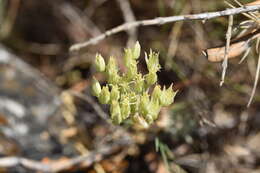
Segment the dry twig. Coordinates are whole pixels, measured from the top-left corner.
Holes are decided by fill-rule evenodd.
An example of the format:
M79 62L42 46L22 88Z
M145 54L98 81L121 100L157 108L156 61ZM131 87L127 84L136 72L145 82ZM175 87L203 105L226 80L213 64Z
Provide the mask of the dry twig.
M247 107L249 107L252 101L255 94L256 89L258 82L259 78L260 66L260 54L259 54L257 67L256 72L255 78L254 85L252 92L250 96L250 98L248 102Z
M226 35L226 43L224 56L224 60L222 64L223 71L222 72L222 76L220 84L220 86L222 86L224 82L226 72L228 64L228 51L229 53L230 42L232 34L233 19L233 15L230 15L229 18L229 22L228 29Z
M160 17L153 19L137 21L125 23L109 30L104 33L85 42L72 45L70 48L70 52L79 51L88 46L96 44L107 37L117 33L119 32L126 31L132 28L137 28L135 27L143 26L160 25L168 23L180 21L195 20L206 20L222 16L236 15L237 14L243 13L260 10L260 5L255 5L251 6L246 6L238 8L227 9L222 11L212 12L203 13L190 15L173 16L167 17Z
M20 166L24 167L24 168L36 171L39 171L47 173L53 173L67 170L71 168L74 168L80 165L85 168L90 166L95 162L97 162L101 160L106 156L111 154L117 151L119 148L130 144L129 139L125 138L123 138L118 141L110 145L105 145L101 147L100 147L95 151L93 151L85 155L80 156L70 159L69 160L65 162L59 163L59 161L55 162L45 163L21 157L8 157L0 158L0 168L8 168Z
M250 46L251 41L258 38L260 35L260 29L259 29L254 32L248 34L233 40L231 42L228 54L228 59L237 57L247 50ZM207 58L210 62L219 62L223 60L225 51L225 46L217 46L219 47L210 48L206 50L204 52Z
M131 8L130 4L128 0L117 0L118 3L123 14L125 22L132 22L136 21L134 14ZM127 32L129 36L128 43L127 42L128 47L133 46L137 39L137 29L135 28L131 28L133 29L129 29Z

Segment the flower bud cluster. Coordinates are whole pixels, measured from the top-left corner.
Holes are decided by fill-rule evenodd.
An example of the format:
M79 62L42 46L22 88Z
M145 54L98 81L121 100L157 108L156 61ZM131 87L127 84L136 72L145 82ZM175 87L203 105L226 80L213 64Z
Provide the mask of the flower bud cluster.
M138 61L137 61L140 56L141 48L139 43L137 42L134 47L125 49L124 58L124 64L128 70L120 75L118 66L114 57L110 57L106 65L103 57L98 53L95 60L95 65L98 72L103 72L107 78L107 85L102 87L94 77L92 87L92 94L97 97L101 104L110 104L110 113L112 121L116 124L121 124L124 120L129 119L146 127L153 123L158 117L161 107L168 106L173 103L176 93L172 89L172 84L167 90L164 85L162 89L161 86L156 83L158 78L156 73L160 70L159 57L158 53L150 51L149 55L145 54L145 59L148 70L148 74L144 75L138 72L137 67ZM153 88L152 92L150 88Z

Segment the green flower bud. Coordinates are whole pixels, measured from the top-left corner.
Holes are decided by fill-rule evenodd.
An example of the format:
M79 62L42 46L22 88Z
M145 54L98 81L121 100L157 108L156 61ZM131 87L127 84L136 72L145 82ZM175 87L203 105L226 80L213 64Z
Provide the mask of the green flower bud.
M120 94L119 89L117 85L112 85L112 88L110 97L111 101L114 100L118 100L120 96Z
M146 81L148 86L150 86L157 82L157 74L154 72L150 72L144 77L146 77Z
M150 50L149 59L147 58L147 54L145 54L145 59L147 66L149 72L155 73L160 70L159 58L159 54L151 51Z
M97 54L96 57L95 62L95 66L97 71L101 72L105 71L105 62L103 57L99 54Z
M97 97L100 95L101 91L101 87L100 83L95 79L97 78L93 78L93 80L91 88L92 94Z
M108 82L112 84L116 84L120 78L120 76L118 74L118 67L116 63L116 61L114 57L110 57L106 68L106 73L108 77Z
M120 76L116 73L113 75L109 76L108 81L110 84L117 84L120 79Z
M132 58L134 59L138 59L140 55L141 49L141 47L138 41L137 41L132 51Z
M144 89L144 80L141 74L138 74L135 81L136 82L134 87L135 91L139 93L143 91Z
M126 93L130 92L130 87L128 82L127 81L126 77L125 76L121 78L123 79L120 81L119 88L120 93Z
M149 108L150 106L149 113L152 117L154 121L156 119L158 118L158 115L160 111L161 107L159 103L159 100L152 99L150 103L150 104Z
M140 95L136 95L135 93L131 93L130 95L129 93L130 102L135 104L131 104L130 108L131 106L131 113L135 113L138 112L139 108L140 100Z
M148 93L144 93L141 97L140 99L139 112L141 115L145 115L149 113L150 100L149 97Z
M174 92L172 88L172 84L166 91L165 86L161 94L160 100L160 104L163 106L168 106L173 103L174 99L175 96L177 92Z
M120 106L118 102L118 101L113 100L111 104L110 109L111 118L113 122L113 123L118 124L120 124L122 122L122 118L121 113Z
M153 90L152 95L152 99L157 100L159 100L161 96L161 91L162 93L160 86L161 85L156 85Z
M134 60L133 60L130 65L127 71L127 78L129 81L135 78L138 72L137 71L137 62Z
M112 121L116 124L120 124L124 120L130 118L135 122L141 125L146 128L157 118L160 111L161 106L166 106L170 105L173 101L176 92L172 91L172 87L166 88L161 89L160 85L155 85L156 83L158 77L156 73L160 70L159 58L159 54L150 51L149 55L145 54L145 59L149 73L144 76L140 73L138 73L137 67L138 63L137 59L138 59L140 55L141 49L139 42L136 42L135 46L132 48L125 49L124 57L124 63L127 69L127 71L121 75L119 68L114 57L110 57L106 65L102 56L99 54L96 55L95 64L97 71L105 72L107 79L108 85L101 88L99 82L94 78L93 83L91 87L93 95L97 96L100 103L105 104L110 104L110 112ZM152 93L153 94L147 93L152 89L148 88L155 84Z
M98 99L101 104L108 104L110 100L110 94L108 86L103 86L103 87L99 96Z
M128 48L128 49L123 50L125 51L124 56L123 60L124 58L124 64L127 68L128 69L129 69L131 64L132 64L133 59L132 58L132 53L131 49Z
M122 119L124 120L129 117L131 109L130 110L130 106L129 99L125 97L122 101L121 104L121 111Z

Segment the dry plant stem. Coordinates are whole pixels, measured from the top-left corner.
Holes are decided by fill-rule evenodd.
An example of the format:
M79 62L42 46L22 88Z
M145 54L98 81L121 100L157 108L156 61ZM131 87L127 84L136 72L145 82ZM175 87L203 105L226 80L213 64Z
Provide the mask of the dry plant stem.
M128 22L132 22L136 21L135 17L130 5L129 0L117 0L118 3L123 14L125 22L127 23ZM133 29L129 29L127 32L129 36L129 37L127 45L128 47L133 46L137 39L137 30L136 28L132 28Z
M241 59L238 64L240 64L245 60L249 53L251 49L250 46L246 51Z
M240 55L244 52L250 47L249 43L255 39L259 38L260 36L260 29L257 30L257 31L250 33L241 37L235 39L231 41L231 42L228 54L228 59L233 58L234 58ZM204 53L207 58L210 62L219 62L223 60L225 52L225 46L217 46L219 47L210 48L204 51Z
M259 53L260 53L259 50L260 40L260 36L258 39L257 37L256 46L256 52Z
M137 21L125 23L109 30L104 33L85 42L72 45L69 50L72 52L77 51L79 51L84 48L90 45L94 45L96 44L107 37L117 33L141 26L162 25L168 23L180 21L197 20L206 20L222 16L227 16L232 15L254 11L260 10L260 5L255 5L253 6L246 6L238 8L227 9L222 11L214 12L210 12L197 14L189 15L174 16L166 17L160 17L153 19Z
M251 105L253 98L254 97L258 82L259 78L260 64L260 54L259 54L257 67L256 72L254 84L254 86L249 100L247 106L248 107Z
M54 161L49 163L45 163L21 157L6 157L0 158L0 168L13 168L19 166L21 166L27 169L44 172L45 173L54 173L67 170L68 169L81 165L86 168L87 167L91 166L92 164L101 160L106 156L111 154L115 152L121 147L129 145L129 143L128 139L123 138L118 141L112 144L103 146L98 148L98 149L89 153L85 155L75 157L70 159L66 162L59 163Z
M255 18L255 15L251 13L246 14L248 13L242 13L242 14L250 19L251 19L257 22L257 18ZM230 3L226 1L224 1L227 5L233 8L236 8L236 6L235 6ZM243 5L240 3L237 4L241 7L244 7L244 5ZM245 4L245 7L247 5L251 5L249 4ZM257 5L259 5L258 3Z
M255 19L256 22L258 20L258 18L253 12L249 12L249 15L254 19ZM241 7L245 6L237 0L233 0Z
M112 124L112 123L109 119L109 115L103 111L99 104L96 103L92 98L87 95L77 92L73 91L74 90L69 90L69 93L85 101L90 104L99 116L108 123L112 131L116 130L120 133L124 135L126 137L130 139L131 139L131 135L126 130L120 126L116 126Z
M70 22L71 23L77 26L81 31L85 33L89 33L91 35L95 37L96 36L101 34L101 32L97 26L83 13L78 9L75 7L74 7L68 3L62 3L64 4L60 4L60 5L58 8L60 13L64 15Z
M109 117L108 114L105 113L99 105L100 104L98 104L90 97L81 93L70 90L69 89L69 93L73 94L72 95L77 97L89 103L94 109L99 116L110 124L112 123L108 121Z
M177 23L174 25L170 34L170 41L168 50L167 55L165 62L165 67L166 69L170 69L171 67L172 61L171 61L173 56L174 57L176 53L178 47L179 39L181 35L182 25L183 27L183 22L179 22L181 23ZM190 5L186 5L183 9L181 13L181 14L189 12L191 10L191 6Z
M222 76L220 84L220 86L222 86L224 82L225 78L225 76L228 64L228 55L230 44L230 42L232 34L233 19L233 15L230 15L229 18L229 22L228 29L226 35L226 45L225 49L224 60L222 64L223 71L222 72Z
M17 16L20 5L20 0L11 0L10 2L10 6L7 12L7 16L4 20L1 27L0 32L0 38L3 39L8 37L11 32Z
M86 6L88 7L84 9L84 13L90 18L91 18L97 9L98 8L104 4L107 0L94 0L96 1L91 1L90 5Z

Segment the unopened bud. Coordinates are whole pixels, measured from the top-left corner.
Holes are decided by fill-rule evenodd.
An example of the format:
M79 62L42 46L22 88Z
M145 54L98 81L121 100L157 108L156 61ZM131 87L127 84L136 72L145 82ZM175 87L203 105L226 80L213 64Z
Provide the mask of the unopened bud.
M124 59L124 65L128 68L126 69L130 68L130 66L133 60L132 57L132 53L131 49L128 48L123 51L125 51L123 61Z
M158 115L160 111L161 107L159 103L159 100L156 100L152 99L150 103L150 106L149 115L150 113L153 118L153 120L156 120L158 117Z
M156 85L153 90L152 95L152 99L159 100L161 96L161 92L160 85Z
M99 54L97 54L96 57L95 62L95 66L97 71L101 72L105 71L105 62L103 57Z
M121 111L122 119L124 120L129 117L131 109L130 110L130 106L129 99L128 98L124 98L122 101L121 106Z
M111 118L113 122L113 123L118 124L120 124L122 122L122 118L121 113L120 106L118 102L118 101L113 100L111 104L110 109Z
M136 81L134 82L136 82L134 87L135 91L139 93L143 91L144 89L144 80L141 74L138 74L136 78Z
M140 99L140 103L139 107L140 105L139 112L141 115L145 115L149 113L150 100L149 97L148 93L144 93L141 97Z
M130 102L133 103L135 103L130 105L131 109L131 113L134 113L139 111L140 97L140 95L137 95L133 93L131 93L130 95L129 93Z
M100 94L98 98L100 103L103 104L108 104L110 100L110 94L108 86L103 86L103 87Z
M146 81L148 86L150 86L157 82L157 74L154 72L149 72L146 76Z
M110 94L111 100L111 101L114 100L118 100L120 98L120 94L119 89L117 85L112 85L111 96Z
M147 54L145 54L145 59L147 66L149 72L151 72L155 73L160 70L159 57L158 53L157 53L150 51L149 56L149 58L147 58Z
M172 88L172 84L166 91L165 86L161 94L160 100L160 104L163 106L168 106L173 103L174 99L175 96L177 92L174 92Z
M132 53L133 59L138 59L140 55L141 49L141 47L138 41L137 41L133 49L132 48Z
M91 88L92 94L97 97L98 97L101 92L101 87L100 83L95 79L97 78L93 78L93 82Z
M119 78L120 78L118 74L118 67L116 63L116 61L114 57L110 57L106 68L106 75L107 73L109 83L110 83L114 84L118 82Z
M137 74L137 65L136 61L133 60L130 66L127 70L127 76L128 80L131 80L135 78Z

